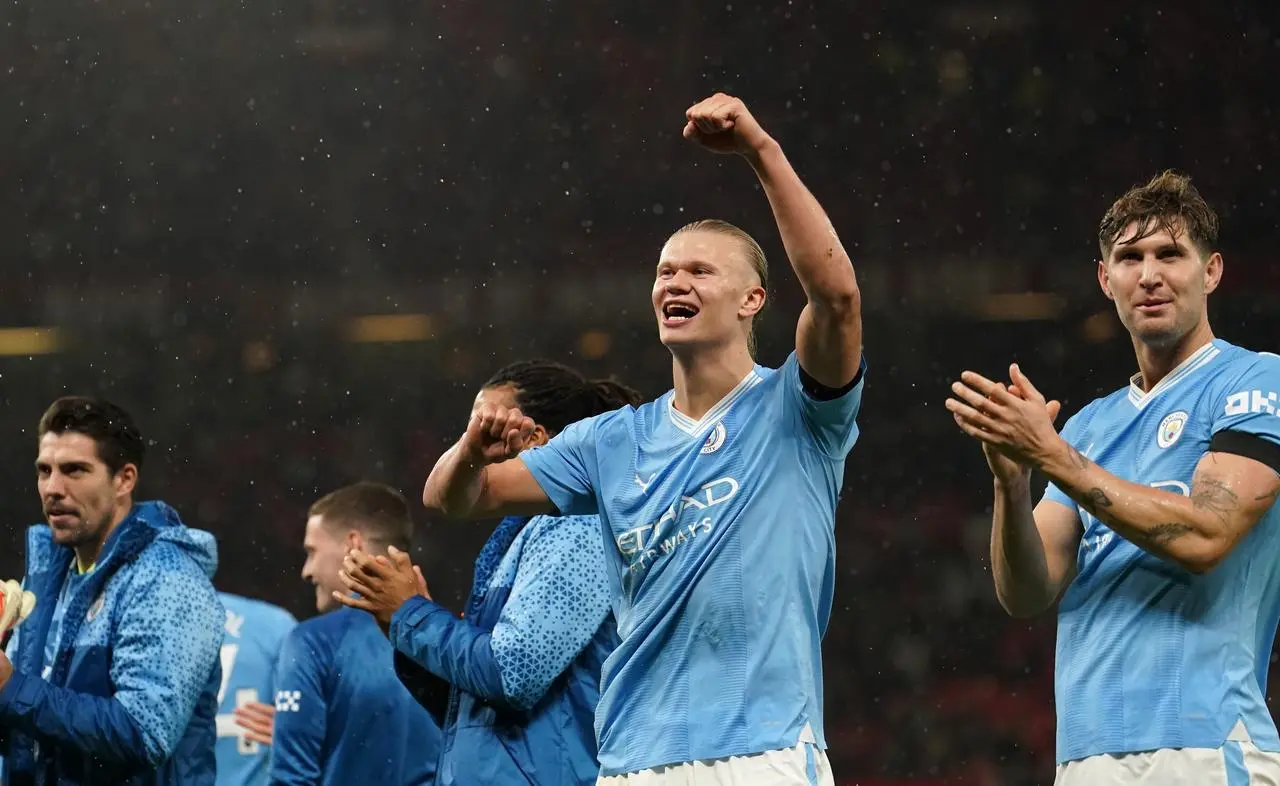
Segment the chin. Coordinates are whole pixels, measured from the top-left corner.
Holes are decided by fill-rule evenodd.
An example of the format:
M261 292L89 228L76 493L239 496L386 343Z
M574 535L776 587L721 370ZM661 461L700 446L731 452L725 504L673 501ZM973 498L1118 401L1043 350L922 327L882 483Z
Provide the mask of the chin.
M659 338L662 344L670 349L685 349L719 343L703 329L687 327L669 328L659 325Z
M342 605L338 601L334 600L330 592L326 590L317 590L316 599L316 608L318 613L326 613L334 610Z
M86 540L84 533L77 529L60 528L50 525L53 541L58 545L68 547L74 547L79 545Z
M1132 331L1135 338L1146 345L1157 348L1162 348L1174 346L1185 337L1189 331L1182 329L1178 325L1153 321L1136 325Z

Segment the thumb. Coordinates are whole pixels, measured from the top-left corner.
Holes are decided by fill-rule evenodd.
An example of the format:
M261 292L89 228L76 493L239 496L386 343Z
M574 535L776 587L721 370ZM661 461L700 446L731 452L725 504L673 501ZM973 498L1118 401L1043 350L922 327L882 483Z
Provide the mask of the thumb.
M1015 363L1010 365L1010 377L1013 383L1019 387L1023 392L1027 399L1038 398L1043 399L1039 391L1021 371L1019 365Z
M1053 400L1047 403L1046 408L1051 421L1051 422L1055 422L1061 410L1061 406L1060 402L1056 400Z
M413 568L417 580L419 592L425 597L430 597L427 585L424 577L419 567L415 565Z

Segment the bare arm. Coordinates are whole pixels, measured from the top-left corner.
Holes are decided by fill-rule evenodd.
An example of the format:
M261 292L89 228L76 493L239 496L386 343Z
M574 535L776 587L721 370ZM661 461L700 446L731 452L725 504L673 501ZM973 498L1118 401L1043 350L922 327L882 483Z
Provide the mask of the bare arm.
M1205 573L1218 565L1261 518L1280 494L1280 479L1275 470L1254 459L1227 453L1206 452L1195 469L1189 496L1124 481L1091 462L1068 444L1062 442L1043 464L1043 471L1070 497L1128 541L1193 573Z
M437 461L425 483L422 500L426 507L458 518L532 514L554 512L554 506L522 461L515 459L534 430L533 421L518 410L486 404L473 412L463 437Z
M860 366L862 337L860 294L852 265L823 208L799 178L775 140L766 133L740 100L719 92L688 109L684 136L716 152L740 154L751 164L769 200L787 255L808 299L797 328L797 354L802 368L822 386L841 389L854 379Z
M1193 573L1205 573L1218 565L1273 505L1280 490L1280 475L1265 462L1235 454L1211 451L1200 457L1188 496L1123 480L1096 465L1055 432L1045 399L1015 364L1009 369L1018 394L969 370L951 388L958 398L948 399L947 406L963 430L990 449L1008 455L1025 467L1038 467L1072 500L1130 542Z
M860 293L852 264L824 210L800 179L777 144L771 140L756 157L749 159L770 202L785 250L808 300L798 322L796 340L797 357L802 368L819 383L830 388L842 388L856 376L861 359L862 333Z
M1024 477L1008 485L996 479L991 542L991 559L997 597L1003 608L1014 617L1028 617L1041 613L1052 605L1075 575L1076 559L1082 528L1077 511L1048 499L1032 507L1028 478Z
M426 482L423 493L423 505L455 518L479 518L512 515L532 515L554 512L553 505L526 467L518 458L490 464L468 456L461 442L452 447L437 461Z

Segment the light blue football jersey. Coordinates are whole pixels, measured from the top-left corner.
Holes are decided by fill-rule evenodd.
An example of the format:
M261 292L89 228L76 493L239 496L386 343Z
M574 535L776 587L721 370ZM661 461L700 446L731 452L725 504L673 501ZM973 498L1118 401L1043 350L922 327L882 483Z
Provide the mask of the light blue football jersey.
M1172 748L1222 746L1240 723L1261 750L1280 751L1280 740L1265 701L1268 662L1280 612L1280 508L1274 505L1219 566L1203 575L1194 575L1133 545L1077 505L1051 483L1044 497L1077 510L1085 527L1077 558L1077 574L1060 601L1055 675L1058 762L1065 762L1105 753L1130 753ZM1216 339L1191 356L1146 394L1137 376L1129 387L1090 403L1063 426L1062 437L1104 469L1122 479L1189 496L1194 471L1214 435L1227 430L1247 433L1280 444L1280 356L1249 351Z
M795 353L777 370L758 366L698 422L675 410L672 391L636 409L629 407L573 424L546 445L519 456L561 513L599 514L605 535L621 644L604 664L596 724L602 775L627 773L669 764L750 754L813 742L823 747L821 641L830 613L834 575L834 517L846 456L859 436L855 419L862 399L863 372L849 393L830 401L815 401L803 389Z
M227 593L218 593L227 612L221 654L222 680L218 698L216 758L218 786L264 786L268 782L269 748L244 738L244 729L235 724L233 712L236 707L253 702L273 703L273 674L283 640L297 623L290 613L273 605Z

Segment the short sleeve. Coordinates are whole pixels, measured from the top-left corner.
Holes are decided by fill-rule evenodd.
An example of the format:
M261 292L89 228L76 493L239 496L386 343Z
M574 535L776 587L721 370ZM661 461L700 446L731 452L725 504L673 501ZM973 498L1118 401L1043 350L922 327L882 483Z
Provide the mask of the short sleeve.
M1238 378L1227 387L1220 400L1216 401L1211 430L1213 436L1225 431L1239 432L1264 439L1280 446L1280 356L1267 353L1258 356Z
M601 415L571 424L546 444L523 452L517 458L522 461L559 513L589 515L599 512L595 490L598 486L598 465L596 459L596 431Z
M793 351L779 371L783 376L783 395L788 404L796 409L808 434L819 449L828 457L841 459L848 455L857 439L859 432L856 420L861 405L866 373L866 359L864 354L852 387L841 395L827 400L819 400L805 390L797 354Z

